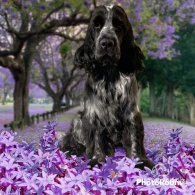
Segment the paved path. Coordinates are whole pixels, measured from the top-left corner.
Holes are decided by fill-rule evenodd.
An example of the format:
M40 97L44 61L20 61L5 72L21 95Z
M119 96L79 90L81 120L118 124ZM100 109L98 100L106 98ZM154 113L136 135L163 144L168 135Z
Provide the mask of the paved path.
M181 139L186 143L191 144L195 144L195 127L193 127L189 125L181 123L169 121L158 119L148 118L144 118L145 136L145 144L146 148L153 149L158 149L161 151L163 151L163 147L165 143L167 143L169 136L170 132L174 129L182 128L182 132L180 135Z
M43 121L38 124L31 126L27 127L23 130L17 130L15 131L16 135L15 137L16 141L21 142L24 140L25 141L29 143L33 142L38 143L44 132L43 129L44 127L48 122L49 121L56 121L57 123L56 129L57 135L60 138L70 127L71 122L77 112L79 108L80 107L75 107L77 108L73 108L64 113L56 115L56 116L48 120L48 121ZM4 130L8 130L10 129L6 129L1 126L0 128L0 132Z

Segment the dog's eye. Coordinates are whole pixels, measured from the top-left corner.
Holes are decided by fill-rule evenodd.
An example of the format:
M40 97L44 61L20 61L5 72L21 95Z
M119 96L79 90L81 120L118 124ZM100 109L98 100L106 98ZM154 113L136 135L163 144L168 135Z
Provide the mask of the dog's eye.
M95 28L100 29L104 24L104 19L101 17L96 17L93 22Z
M116 30L122 30L123 26L123 22L116 18L113 18L113 22L112 20L113 26L114 26Z

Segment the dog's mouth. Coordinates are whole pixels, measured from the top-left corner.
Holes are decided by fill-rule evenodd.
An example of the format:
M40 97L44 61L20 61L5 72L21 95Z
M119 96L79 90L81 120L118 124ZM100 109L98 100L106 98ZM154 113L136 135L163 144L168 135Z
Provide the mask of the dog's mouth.
M116 61L115 57L112 56L106 53L107 54L102 55L97 57L96 59L101 66L116 66L117 64L117 59Z
M112 56L108 55L109 54L104 54L106 55L102 56L101 63L102 61L102 66L113 65L115 65L115 61Z

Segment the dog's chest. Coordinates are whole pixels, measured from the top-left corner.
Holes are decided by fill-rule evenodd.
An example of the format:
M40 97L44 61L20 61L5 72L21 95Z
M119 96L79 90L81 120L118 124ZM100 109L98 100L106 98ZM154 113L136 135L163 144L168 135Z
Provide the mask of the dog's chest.
M131 81L130 77L126 77L120 74L120 78L116 81L112 83L107 83L103 80L97 82L92 85L93 93L88 99L87 98L85 104L86 116L88 117L91 122L98 121L99 121L106 126L114 126L120 123L120 117L118 117L122 114L123 110L122 110L125 103L125 102L129 100L129 90L130 92Z
M98 99L103 103L110 104L119 104L128 96L129 92L130 85L131 81L130 77L124 76L125 75L120 75L119 79L114 82L107 82L104 80L103 79L94 83L92 86L93 91L94 95Z

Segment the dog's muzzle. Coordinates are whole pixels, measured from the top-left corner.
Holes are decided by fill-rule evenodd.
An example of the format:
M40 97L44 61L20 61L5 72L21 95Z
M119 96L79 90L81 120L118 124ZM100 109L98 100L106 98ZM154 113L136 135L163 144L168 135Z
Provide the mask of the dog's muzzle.
M114 66L116 63L120 58L120 50L118 46L117 45L117 40L116 42L115 38L109 37L101 37L103 38L99 39L97 45L96 44L95 59L97 60L103 64L110 63L108 64L112 63Z

